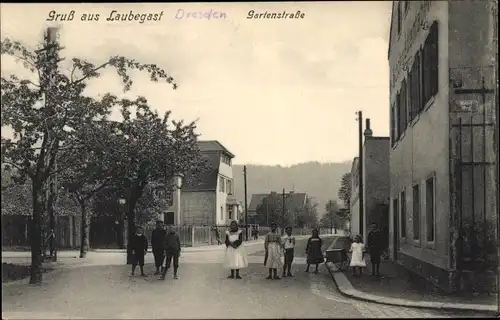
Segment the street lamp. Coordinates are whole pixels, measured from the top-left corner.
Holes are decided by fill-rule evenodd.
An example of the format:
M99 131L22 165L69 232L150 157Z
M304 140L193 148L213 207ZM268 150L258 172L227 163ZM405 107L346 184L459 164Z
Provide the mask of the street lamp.
M119 225L118 232L118 239L116 239L120 242L118 243L120 248L124 248L124 230L123 230L125 214L124 209L126 203L126 199L122 198L119 198L117 202L119 206L119 220L118 218L116 222L115 220L115 224Z

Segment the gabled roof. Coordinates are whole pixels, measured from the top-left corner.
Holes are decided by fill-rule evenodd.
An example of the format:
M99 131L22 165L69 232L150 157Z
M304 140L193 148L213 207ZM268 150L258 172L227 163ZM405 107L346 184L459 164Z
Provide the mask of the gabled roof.
M248 207L248 211L256 211L258 205L260 205L265 197L269 195L270 194L252 194L251 200L249 205Z
M397 1L392 1L391 19L390 22L389 38L388 53L388 59L390 58L391 48L391 44L393 37L393 26L394 16L395 6Z
M182 185L181 190L184 191L217 191L217 186L220 161L220 156L217 154L203 153L203 157L207 160L207 164L209 168L204 174L200 175L197 179L193 179L192 176L186 176Z
M198 141L198 146L201 152L220 151L224 152L232 158L236 157L229 151L219 142L215 140L210 140L208 141Z

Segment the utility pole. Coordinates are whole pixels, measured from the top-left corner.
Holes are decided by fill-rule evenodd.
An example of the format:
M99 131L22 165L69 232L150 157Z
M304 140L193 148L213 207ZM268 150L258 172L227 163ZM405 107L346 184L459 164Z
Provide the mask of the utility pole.
M46 47L48 59L53 59L51 65L46 72L48 77L46 85L45 100L48 105L56 106L51 96L54 95L57 88L54 87L55 81L54 77L57 73L58 66L58 62L65 60L59 58L58 51L63 48L59 48L58 38L59 34L58 29L49 27L47 30L46 41ZM47 209L49 217L49 250L52 261L57 261L57 257L55 247L56 242L55 239L56 219L55 214L55 207L58 194L57 177L57 173L54 173L54 175L50 176L48 183L49 190L48 205ZM50 144L55 139L53 126L52 124L48 126ZM54 170L57 171L57 154L54 154Z
M363 176L363 162L364 164L363 157L363 120L362 111L358 111L357 114L359 140L358 145L359 149L358 164L358 172L359 186L358 190L359 206L359 233L363 238L364 230L364 199Z
M52 117L56 115L55 104L52 100L55 93L54 83L57 73L59 58L58 51L64 48L59 47L57 36L58 36L57 28L48 28L44 38L44 47L36 52L38 60L40 64L40 87L43 94L45 108L49 111L46 115L46 129L49 136L48 141L49 149L45 151L54 156L52 148L54 141L54 130L52 121ZM40 283L42 278L41 269L42 250L45 250L44 243L42 236L42 217L34 211L31 221L30 239L31 249L31 259L30 284L36 284ZM50 187L50 180L42 181L38 180L37 183L43 183L44 188Z
M285 222L285 188L283 188L282 193L282 221L281 232L282 236L284 234Z
M247 193L247 170L245 165L244 168L244 194L245 200L244 198L245 212L245 225L246 237L246 241L250 240L249 239L248 231L248 212Z

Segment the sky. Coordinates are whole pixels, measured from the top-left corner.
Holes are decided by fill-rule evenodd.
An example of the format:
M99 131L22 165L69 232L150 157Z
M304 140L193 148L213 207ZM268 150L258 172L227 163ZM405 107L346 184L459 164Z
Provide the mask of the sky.
M61 63L61 70L69 70L72 57L84 58L95 64L104 63L110 56L121 55L146 63L154 63L167 71L180 87L174 91L167 83L151 83L145 74L133 73L134 86L127 96L145 96L152 107L161 114L170 109L175 120L197 121L201 140L218 140L235 155L234 163L287 166L310 161L339 162L352 160L358 149L358 126L355 112L362 109L364 118L370 118L374 136L389 136L389 71L387 57L391 1L371 2L340 2L235 3L75 4L0 4L1 39L6 37L19 41L30 48L36 48L47 26L60 26L60 42L65 48L60 54L67 59ZM123 94L119 78L111 71L104 71L101 78L90 82L87 95L99 95L108 92ZM105 21L113 10L120 13L163 14L160 21ZM249 10L273 13L304 13L303 19L247 19ZM1 68L2 76L12 73L29 76L20 63L2 55ZM47 21L52 10L60 14L75 12L73 21ZM100 21L81 21L82 14L100 14ZM198 19L188 12L211 12L211 18ZM2 136L9 136L10 132L2 127ZM117 113L111 117L118 121Z

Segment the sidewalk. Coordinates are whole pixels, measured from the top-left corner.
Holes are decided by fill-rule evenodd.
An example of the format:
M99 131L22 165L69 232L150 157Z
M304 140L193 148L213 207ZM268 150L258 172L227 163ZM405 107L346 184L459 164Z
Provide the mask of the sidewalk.
M464 311L471 311L491 313L497 313L496 295L483 295L475 296L471 295L463 296L447 294L436 288L425 279L418 279L407 271L401 266L391 261L383 261L380 267L381 275L379 278L370 276L370 267L366 268L362 276L352 276L352 272L350 268L343 273L331 269L333 278L340 292L344 295L353 298L366 301L389 305L419 308Z

